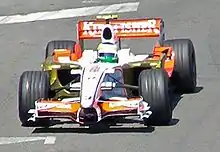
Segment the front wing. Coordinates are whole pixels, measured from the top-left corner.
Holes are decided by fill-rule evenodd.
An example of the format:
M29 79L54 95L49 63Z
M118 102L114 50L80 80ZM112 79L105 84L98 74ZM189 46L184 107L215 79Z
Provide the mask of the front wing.
M149 117L152 113L152 111L150 111L150 106L141 98L130 98L132 99L122 100L97 101L94 105L93 108L95 112L97 117L97 121L95 122L98 122L105 118L109 117L120 116L140 116L141 119L145 118L149 118ZM35 102L35 109L30 109L29 111L32 115L32 117L28 120L35 121L37 120L35 119L48 118L65 118L70 119L74 122L76 122L80 124L86 124L87 122L82 119L81 118L81 113L83 109L81 109L80 102L79 100L71 101L63 102L65 101L60 101L50 100L40 99ZM90 114L89 112L88 115Z

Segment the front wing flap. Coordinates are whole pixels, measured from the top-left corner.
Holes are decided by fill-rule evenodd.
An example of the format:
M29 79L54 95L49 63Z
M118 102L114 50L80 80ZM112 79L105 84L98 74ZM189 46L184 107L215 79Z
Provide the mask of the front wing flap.
M101 101L97 101L94 107L96 110L98 118L99 116L98 121L99 121L107 117L118 116L140 116L141 119L146 118L147 118L153 113L150 111L150 107L146 102L141 99L143 98L131 98L133 99L123 100L117 100ZM81 109L80 105L80 101L62 102L63 101L47 100L42 99L35 102L35 109L30 109L29 113L32 113L32 117L29 120L35 121L36 119L45 118L65 118L70 119L75 122L82 124L87 123L85 122L81 122L79 118L79 114L82 109Z

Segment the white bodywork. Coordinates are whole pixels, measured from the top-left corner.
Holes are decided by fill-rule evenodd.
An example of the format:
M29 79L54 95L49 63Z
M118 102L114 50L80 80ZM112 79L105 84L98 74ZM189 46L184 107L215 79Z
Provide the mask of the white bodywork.
M118 50L119 64L125 64L131 62L142 61L146 59L149 55L148 54L144 55L135 55L131 52L130 48L128 48L124 49Z
M90 65L88 64L94 63L94 62L97 58L97 51L91 50L84 50L81 58L79 59L79 63L85 66L86 65Z
M81 90L80 93L80 100L82 108L88 108L92 106L94 102L95 101L101 96L100 91L101 87L110 88L110 89L116 85L110 82L103 82L104 77L105 79L106 74L114 74L115 72L115 70L121 71L121 72L118 73L121 73L119 77L120 77L120 82L123 83L123 79L122 72L121 65L117 63L113 64L114 63L94 63L84 64L84 66L78 62L78 64L79 64L83 67L82 70L77 70L75 69L71 70L71 74L74 75L79 74L81 75L80 82L78 82L70 84L70 90ZM90 57L89 61L91 59Z
M113 64L99 63L95 63L88 66L84 67L83 72L81 76L81 106L84 108L88 108L92 106L94 101L100 97L99 91L101 88L102 82L106 73L109 73L113 72L114 74L114 70L113 68L118 65Z

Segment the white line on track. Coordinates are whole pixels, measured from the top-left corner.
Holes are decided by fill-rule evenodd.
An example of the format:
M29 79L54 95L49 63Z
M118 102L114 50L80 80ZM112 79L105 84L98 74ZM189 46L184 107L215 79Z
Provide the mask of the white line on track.
M57 137L49 136L47 137L0 137L0 145L13 144L15 144L24 142L28 142L39 141L44 140L44 144L55 144L56 138Z
M87 16L99 14L106 14L117 13L128 12L137 11L139 4L139 2L134 2L132 3L124 3L108 5L99 6L87 7L78 8L70 9L66 9L54 11L30 13L31 14L22 15L16 14L18 15L4 16L0 16L0 24L7 24L20 23L37 21L44 20L60 19L65 18L69 18L83 16Z
M56 140L56 137L52 136L48 136L48 138L47 136L44 142L44 144L54 144Z
M102 0L83 0L82 3L86 4L97 3L101 3Z

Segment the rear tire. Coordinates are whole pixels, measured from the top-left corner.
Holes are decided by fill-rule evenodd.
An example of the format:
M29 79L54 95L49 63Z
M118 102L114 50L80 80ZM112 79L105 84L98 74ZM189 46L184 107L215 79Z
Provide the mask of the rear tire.
M54 49L68 49L72 51L74 54L76 42L71 40L54 40L49 42L48 43L46 47L45 58L45 59L50 56L52 56Z
M195 50L192 41L189 39L176 39L172 40L167 40L164 42L164 46L171 46L173 49L175 53L175 63L174 72L172 78L171 78L173 82L177 85L179 91L180 90L182 92L194 92L195 89L197 84L197 80L196 63Z
M169 98L168 85L168 76L166 72L162 69L148 69L150 70L145 70L140 73L139 78L139 92L140 94L143 98L149 105L152 112L152 113L148 119L144 120L147 125L168 125L170 122L172 118L172 113L171 102Z
M20 76L19 87L19 104L19 117L22 124L22 125L27 127L29 126L38 125L42 126L47 125L48 121L49 123L48 119L41 119L36 121L36 123L27 120L33 115L28 113L28 111L31 109L35 109L35 101L41 98L48 98L49 94L49 76L47 72L41 71L26 71Z

